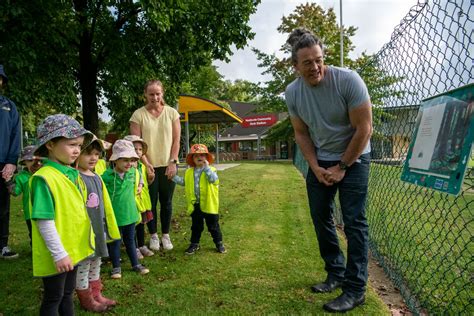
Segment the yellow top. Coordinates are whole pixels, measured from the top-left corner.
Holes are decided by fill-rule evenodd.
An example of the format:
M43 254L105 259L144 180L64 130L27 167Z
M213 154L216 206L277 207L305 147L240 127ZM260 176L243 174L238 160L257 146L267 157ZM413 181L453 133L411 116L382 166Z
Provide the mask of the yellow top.
M149 193L149 188L147 178L147 170L144 164L139 162L137 167L136 174L136 185L135 192L137 192L139 180L140 180L140 173L142 178L143 183L143 187L141 192L139 196L137 193L135 197L137 205L137 208L140 213L142 213L145 211L151 211L152 207L151 206L151 199Z
M163 111L158 117L155 117L147 111L145 107L141 107L135 111L130 119L130 122L134 122L140 126L142 139L148 144L148 151L146 155L149 161L155 168L168 166L172 143L172 126L174 121L179 120L179 113L173 108L165 105Z

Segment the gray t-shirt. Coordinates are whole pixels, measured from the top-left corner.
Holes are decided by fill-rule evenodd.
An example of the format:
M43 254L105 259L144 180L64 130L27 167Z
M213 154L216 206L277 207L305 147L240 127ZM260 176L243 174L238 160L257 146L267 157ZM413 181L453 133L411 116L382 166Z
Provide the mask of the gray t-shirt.
M310 86L300 76L287 86L285 93L286 102L290 116L299 118L307 125L312 140L316 148L316 153L319 160L332 161L340 160L356 130L350 125L349 111L370 100L365 83L355 71L338 67L328 66L323 80L316 86ZM370 153L370 141L362 153Z
M80 173L87 189L87 199L86 204L87 210L92 226L95 236L95 255L99 257L108 257L108 252L106 244L106 229L105 214L103 202L103 198L102 181L98 175L91 176Z

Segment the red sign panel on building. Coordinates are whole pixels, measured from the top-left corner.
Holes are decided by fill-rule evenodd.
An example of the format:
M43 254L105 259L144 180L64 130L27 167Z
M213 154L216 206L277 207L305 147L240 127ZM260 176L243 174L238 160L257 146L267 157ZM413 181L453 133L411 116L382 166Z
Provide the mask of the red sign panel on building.
M242 127L247 128L252 127L267 126L271 126L277 122L277 115L275 114L266 114L268 115L251 116L243 118L243 122L241 124Z

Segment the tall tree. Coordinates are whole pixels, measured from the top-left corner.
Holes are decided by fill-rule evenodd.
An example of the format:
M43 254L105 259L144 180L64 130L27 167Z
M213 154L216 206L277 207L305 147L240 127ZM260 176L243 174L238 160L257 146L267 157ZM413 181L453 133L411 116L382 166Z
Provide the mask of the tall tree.
M150 78L159 78L164 82L169 103L173 104L181 83L187 80L191 71L213 59L228 59L231 44L241 49L253 35L248 25L249 17L254 12L260 0L241 0L223 1L201 0L74 0L68 1L46 0L6 0L0 2L0 55L11 77L11 93L21 109L42 102L50 104L60 112L71 113L82 106L85 127L97 133L99 126L98 114L104 106L108 107L117 124L127 124L131 110L143 102L141 98L144 83Z

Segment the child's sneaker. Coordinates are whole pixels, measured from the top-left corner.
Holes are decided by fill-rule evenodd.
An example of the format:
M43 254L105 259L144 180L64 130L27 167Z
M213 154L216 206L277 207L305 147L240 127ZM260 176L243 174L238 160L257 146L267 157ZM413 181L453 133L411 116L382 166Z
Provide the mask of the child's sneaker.
M19 255L11 250L8 246L4 246L1 252L1 258L8 259L13 259L18 258Z
M111 278L114 279L120 279L122 277L121 272L121 268L119 267L117 268L113 268L111 272Z
M200 248L199 244L195 243L191 243L189 247L186 249L185 254L188 255L192 255L197 252Z
M224 246L223 242L220 242L216 244L216 246L217 252L221 253L225 253L227 252Z
M150 272L149 269L145 268L142 264L139 264L135 266L132 269L136 272L137 272L142 275L148 274Z
M141 253L144 257L150 257L154 255L154 251L153 253L147 246L143 246L139 248L139 249Z
M155 235L156 236L151 236L150 241L150 249L153 251L159 251L160 249L160 243L159 238Z
M162 237L162 244L164 249L167 250L172 250L173 248L173 246L170 239L169 234L164 234Z
M138 260L140 260L144 259L144 257L139 248L136 248L136 252Z

